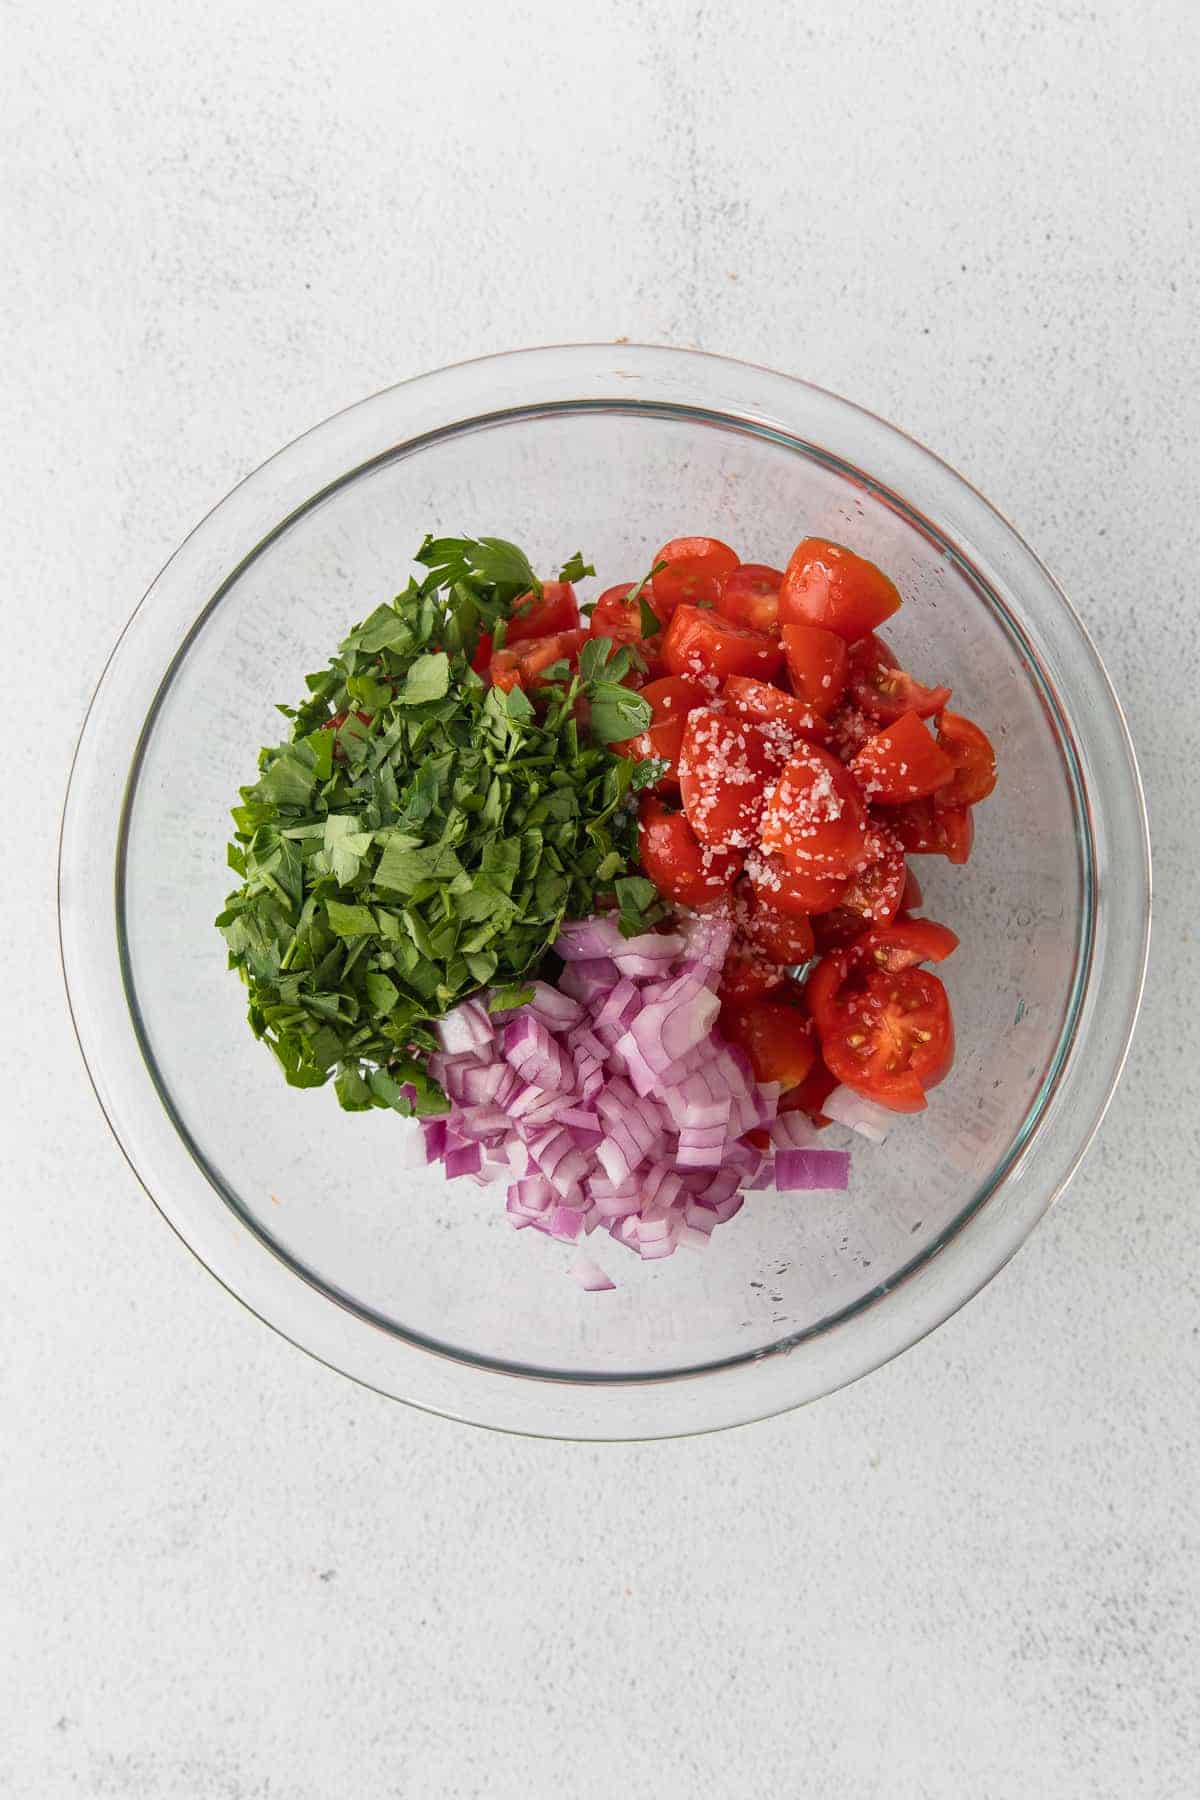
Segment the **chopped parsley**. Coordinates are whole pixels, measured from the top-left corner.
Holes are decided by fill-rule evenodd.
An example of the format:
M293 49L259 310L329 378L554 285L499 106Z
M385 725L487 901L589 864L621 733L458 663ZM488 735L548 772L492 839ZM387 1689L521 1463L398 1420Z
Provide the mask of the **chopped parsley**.
M636 820L627 798L660 771L607 749L649 726L650 705L620 682L631 666L630 652L600 638L584 644L576 671L563 662L546 671L536 707L519 686L508 693L486 684L469 666L482 631L501 636L517 598L541 588L523 551L499 538L425 540L415 560L428 572L352 630L327 668L307 677L308 698L281 711L291 722L290 740L260 752L258 781L242 789L227 859L241 882L216 921L250 994L249 1019L294 1086L319 1087L332 1077L343 1108L445 1111L446 1101L424 1064L437 1045L432 1022L485 986L499 991L498 1005L517 1006L565 919L586 916L615 895L624 932L645 930L662 912L653 888L636 874ZM569 579L590 571L577 552L563 568ZM585 698L586 731L576 713Z

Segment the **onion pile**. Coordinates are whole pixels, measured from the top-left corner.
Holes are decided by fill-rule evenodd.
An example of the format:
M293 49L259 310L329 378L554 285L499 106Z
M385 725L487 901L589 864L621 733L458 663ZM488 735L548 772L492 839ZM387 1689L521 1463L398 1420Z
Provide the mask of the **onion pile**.
M460 1005L438 1025L441 1049L428 1063L453 1104L449 1115L422 1121L427 1162L441 1162L448 1176L469 1176L482 1184L506 1178L509 1222L571 1243L600 1228L646 1260L668 1257L681 1245L702 1249L715 1226L735 1216L746 1190L847 1187L848 1153L814 1149L815 1128L795 1112L777 1118L778 1086L757 1082L746 1054L719 1035L717 988L733 928L726 917L681 917L674 931L623 938L615 922L599 916L565 925L554 947L565 966L557 987L533 982L533 997L520 1008L492 1012L477 998ZM609 1284L588 1258L572 1272L590 1292ZM768 1151L748 1141L766 1128Z

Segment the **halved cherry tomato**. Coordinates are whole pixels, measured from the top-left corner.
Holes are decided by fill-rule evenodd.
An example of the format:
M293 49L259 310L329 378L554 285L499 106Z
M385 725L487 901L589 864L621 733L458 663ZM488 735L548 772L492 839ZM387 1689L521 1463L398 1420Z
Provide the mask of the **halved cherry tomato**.
M665 608L664 620L680 603L692 604L702 600L715 604L719 597L723 578L738 566L739 559L731 547L719 540L705 537L685 537L671 540L659 550L653 564L666 563L667 567L654 574L650 583L657 609Z
M648 683L641 690L641 697L652 706L652 720L650 726L636 737L611 745L614 751L622 756L662 759L670 765L657 785L657 792L678 788L678 760L688 713L707 703L707 695L695 684L676 676L668 676Z
M847 676L847 648L845 640L837 634L822 627L790 623L783 626L781 634L793 693L820 714L829 714L837 706L845 689Z
M831 875L849 875L869 861L867 812L853 776L832 756L815 745L800 743L780 776L763 816L761 839L764 850L780 853L788 862Z
M913 854L942 854L953 864L965 864L969 858L974 832L971 808L960 806L936 808L934 800L927 798L887 808L887 822L895 832L906 852Z
M937 720L938 741L942 751L954 766L953 779L939 790L936 804L941 807L969 806L979 803L990 795L996 784L996 759L992 744L980 727L964 716L943 709Z
M816 867L791 864L782 857L758 850L747 858L746 871L756 894L766 903L783 912L807 915L823 914L838 906L847 888L849 878L822 873Z
M954 1037L948 997L941 981L927 970L913 967L896 974L878 968L853 974L818 1011L817 1001L811 1001L825 1065L847 1085L897 1112L916 1112L926 1107L926 1091L945 1078L953 1061ZM834 963L841 952L826 960Z
M782 651L777 641L765 634L737 625L710 610L683 603L676 608L664 634L663 659L670 673L703 680L714 676L719 683L732 675L750 675L768 682L782 664Z
M698 838L707 843L746 850L756 843L766 800L766 785L778 762L765 727L706 706L688 713L677 766L684 811Z
M646 663L648 673L653 676L661 672L662 632L654 632L647 636L643 635L641 606L637 600L630 601L628 597L639 584L627 581L610 588L600 595L590 615L588 629L591 637L606 637L613 641L615 647L629 646L637 650Z
M849 879L837 906L820 916L814 926L815 940L822 951L851 942L869 928L888 925L900 910L907 877L905 858L898 840L884 828L876 828L872 833L871 849L878 851L874 861Z
M470 666L475 673L482 675L486 674L492 657L493 649L493 635L483 630L480 634L475 651L472 657Z
M960 940L950 928L935 921L923 919L896 920L867 930L853 944L851 962L868 963L891 973L897 973L923 962L941 962L958 947Z
M765 957L751 944L735 942L726 957L722 970L718 993L723 1008L738 1007L777 991L784 986L787 979L785 968Z
M735 896L742 937L765 957L782 968L808 963L813 953L814 941L812 925L807 915L786 911L766 901L748 881L739 887Z
M850 766L868 800L875 804L894 805L925 797L944 787L955 778L955 766L915 713L908 713L869 739L852 759Z
M922 891L916 873L905 863L905 879L898 914L907 915L917 911L923 903Z
M540 598L529 594L518 597L507 624L506 644L511 645L578 628L580 621L575 592L570 582L544 582Z
M784 572L766 565L740 564L722 578L715 605L719 614L735 622L763 632L773 631L777 626L778 598Z
M800 543L789 562L780 591L779 616L781 623L811 624L833 631L850 643L870 632L899 608L902 599L894 584L874 564L834 541L809 537Z
M662 895L677 904L700 910L719 901L728 894L743 865L741 852L714 848L700 843L683 813L669 811L658 798L646 793L640 802L638 839L640 860L644 871Z
M809 1072L798 1085L791 1088L780 1097L778 1109L781 1114L796 1111L804 1112L819 1129L832 1122L821 1113L821 1105L839 1084L838 1076L831 1074L818 1052Z
M811 1021L795 1006L785 1002L764 998L721 1012L722 1034L745 1050L759 1082L777 1082L789 1088L803 1082L815 1063L817 1053Z
M520 641L510 649L507 644L491 658L490 675L494 685L508 692L517 684L526 689L537 686L544 670L560 660L574 662L587 635L587 631L576 629L526 641Z
M738 714L760 722L779 721L787 725L794 734L814 742L824 743L828 734L825 722L812 708L774 684L742 676L731 676L723 683L723 697Z
M850 697L862 712L889 723L912 711L922 718L928 718L942 710L951 696L951 689L944 687L927 688L903 670L893 652L878 636L870 635L851 647L848 668L848 684Z

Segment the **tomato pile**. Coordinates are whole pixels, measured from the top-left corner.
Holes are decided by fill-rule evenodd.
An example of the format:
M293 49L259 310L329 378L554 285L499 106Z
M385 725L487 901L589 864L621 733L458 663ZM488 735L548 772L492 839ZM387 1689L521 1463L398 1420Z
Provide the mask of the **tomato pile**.
M785 570L740 562L734 549L714 538L676 538L659 552L648 585L625 583L603 592L584 627L569 583L546 583L541 598L515 613L498 654L483 646L476 661L499 686L533 685L549 664L575 656L589 633L636 647L646 675L637 677L653 718L645 731L616 749L662 762L661 779L640 801L639 846L643 869L666 899L685 908L730 907L737 929L720 988L722 1033L745 1049L760 1080L784 1084L781 1110L804 1110L819 1121L821 1101L841 1083L900 1113L920 1110L954 1059L953 1025L945 986L924 964L940 962L958 943L947 927L913 916L922 898L906 858L931 853L965 864L973 841L972 808L991 793L997 776L992 745L977 724L949 710L950 688L924 685L903 669L877 630L900 607L900 592L878 567L841 545L813 537L800 542Z

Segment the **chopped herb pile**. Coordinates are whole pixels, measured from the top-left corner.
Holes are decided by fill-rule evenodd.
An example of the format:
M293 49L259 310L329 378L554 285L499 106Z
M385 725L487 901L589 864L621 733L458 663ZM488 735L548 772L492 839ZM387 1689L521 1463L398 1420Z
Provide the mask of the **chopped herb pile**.
M429 572L353 630L327 668L307 677L308 699L282 711L292 722L290 741L261 751L259 781L242 789L228 861L242 881L216 921L250 993L249 1023L274 1051L291 1085L318 1087L332 1076L343 1108L444 1111L446 1100L423 1066L436 1044L430 1023L483 986L502 990L494 1004L514 1004L566 919L588 916L612 896L627 935L646 928L662 912L655 890L636 871L636 822L625 797L655 780L660 767L616 755L606 748L647 728L650 706L621 682L634 653L599 637L583 645L576 670L564 662L545 670L535 706L525 692L488 686L469 666L483 630L501 640L515 600L541 587L522 551L498 538L426 540L415 560ZM571 580L591 571L577 552L562 573Z

